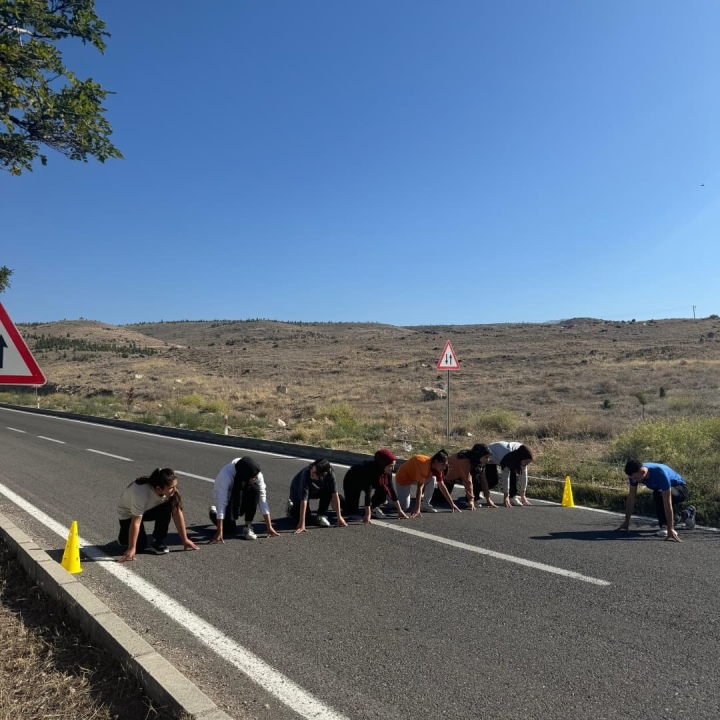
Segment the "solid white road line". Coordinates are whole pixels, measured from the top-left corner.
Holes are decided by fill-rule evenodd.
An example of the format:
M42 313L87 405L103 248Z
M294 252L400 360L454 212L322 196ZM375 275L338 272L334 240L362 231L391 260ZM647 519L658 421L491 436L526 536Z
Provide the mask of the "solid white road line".
M60 444L66 444L65 441L61 441L56 439L44 436L36 436L40 439L43 439L52 442Z
M610 582L541 563L536 562L456 541L409 528L380 521L373 520L373 524L382 527L460 549L521 565L527 567L600 586L610 586Z
M125 461L130 462L134 462L134 460L122 456L116 455L101 451L88 448L87 451L93 453Z
M95 560L104 561L97 564L179 624L223 659L232 664L252 681L286 705L303 718L310 720L349 720L346 716L337 712L314 697L281 673L173 599L145 580L139 577L126 566L109 560L108 556L96 546L90 545L80 537L79 541L81 549L85 554ZM63 539L67 537L68 529L0 483L0 493Z

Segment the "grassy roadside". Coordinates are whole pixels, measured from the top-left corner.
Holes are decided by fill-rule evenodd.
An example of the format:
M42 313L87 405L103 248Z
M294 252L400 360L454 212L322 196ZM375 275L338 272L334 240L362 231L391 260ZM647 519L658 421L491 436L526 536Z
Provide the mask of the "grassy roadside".
M3 650L0 662L0 720L51 718L62 720L92 719L97 720L189 720L153 705L135 679L127 674L106 652L91 645L78 630L67 622L59 607L31 582L6 545L0 541L0 646Z

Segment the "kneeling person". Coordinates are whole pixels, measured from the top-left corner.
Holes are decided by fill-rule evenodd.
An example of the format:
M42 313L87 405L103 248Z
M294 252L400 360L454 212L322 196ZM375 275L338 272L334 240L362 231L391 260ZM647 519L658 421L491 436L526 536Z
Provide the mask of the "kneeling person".
M222 468L215 479L213 491L214 504L210 509L210 519L216 526L217 530L209 544L223 543L225 534L236 534L238 520L243 516L245 524L242 533L244 539L253 540L257 537L252 528L252 523L259 506L267 527L268 537L278 536L272 525L266 491L266 485L259 465L251 457L243 457L234 460Z
M172 469L168 468L162 469L158 468L149 475L141 477L130 483L122 494L117 506L120 526L118 544L126 550L117 562L134 561L137 552L147 550L155 554L167 554L169 550L165 543L171 517L176 527L184 548L198 550L198 546L188 538L182 507L182 503L177 487L177 479ZM144 526L144 521L154 521L152 541L148 542Z
M321 527L329 527L330 523L326 515L331 501L335 509L338 527L348 526L342 515L340 499L334 472L329 462L325 459L319 459L296 474L291 483L288 505L288 515L298 522L294 535L306 531L306 523L315 524ZM309 499L319 499L317 516L313 516L310 510Z

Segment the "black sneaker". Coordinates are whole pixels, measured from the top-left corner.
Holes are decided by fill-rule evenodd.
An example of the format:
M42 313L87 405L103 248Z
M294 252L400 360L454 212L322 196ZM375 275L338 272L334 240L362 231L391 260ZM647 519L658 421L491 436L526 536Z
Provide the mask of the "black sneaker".
M149 552L157 555L168 554L170 549L162 543L155 540L153 540L147 550Z

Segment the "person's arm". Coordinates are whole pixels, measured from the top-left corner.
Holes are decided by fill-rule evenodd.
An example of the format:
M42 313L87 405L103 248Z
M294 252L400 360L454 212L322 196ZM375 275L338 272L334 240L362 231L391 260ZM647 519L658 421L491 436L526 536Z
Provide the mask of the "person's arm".
M503 487L503 503L507 508L512 507L509 496L510 478L510 468L506 467L501 467L501 480Z
M443 496L450 506L452 512L462 512L454 502L450 493L447 489L443 480L439 479L437 484L440 491Z
M462 480L466 495L466 499L468 506L469 510L473 511L476 509L475 506L473 484L471 471L467 471L469 472L463 474Z
M624 521L616 530L628 530L631 515L635 505L637 490L637 485L629 485L629 492L626 500L625 517Z
M497 508L498 506L492 501L486 475L484 469L479 473L478 479L481 491L485 499L488 508Z
M308 499L304 499L300 502L298 524L293 534L298 534L306 531L305 523L305 519L308 505Z
M125 552L118 560L118 562L134 561L136 555L136 551L137 539L138 539L140 526L142 522L142 515L138 516L132 516L131 523L129 529L128 546Z
M682 542L674 528L674 514L672 505L671 490L662 490L662 497L667 523L668 535L666 539L669 541Z
M417 483L418 487L416 495L415 508L411 514L411 518L420 517L421 513L421 505L423 493L423 486L421 483Z
M188 538L184 517L182 510L178 507L172 513L173 520L185 550L186 549L199 550L198 546Z
M332 502L336 513L337 523L338 527L347 527L347 523L342 516L341 506L339 494L336 491L332 496Z
M279 537L279 533L274 529L272 525L270 513L268 512L263 515L266 525L267 529L268 537Z

